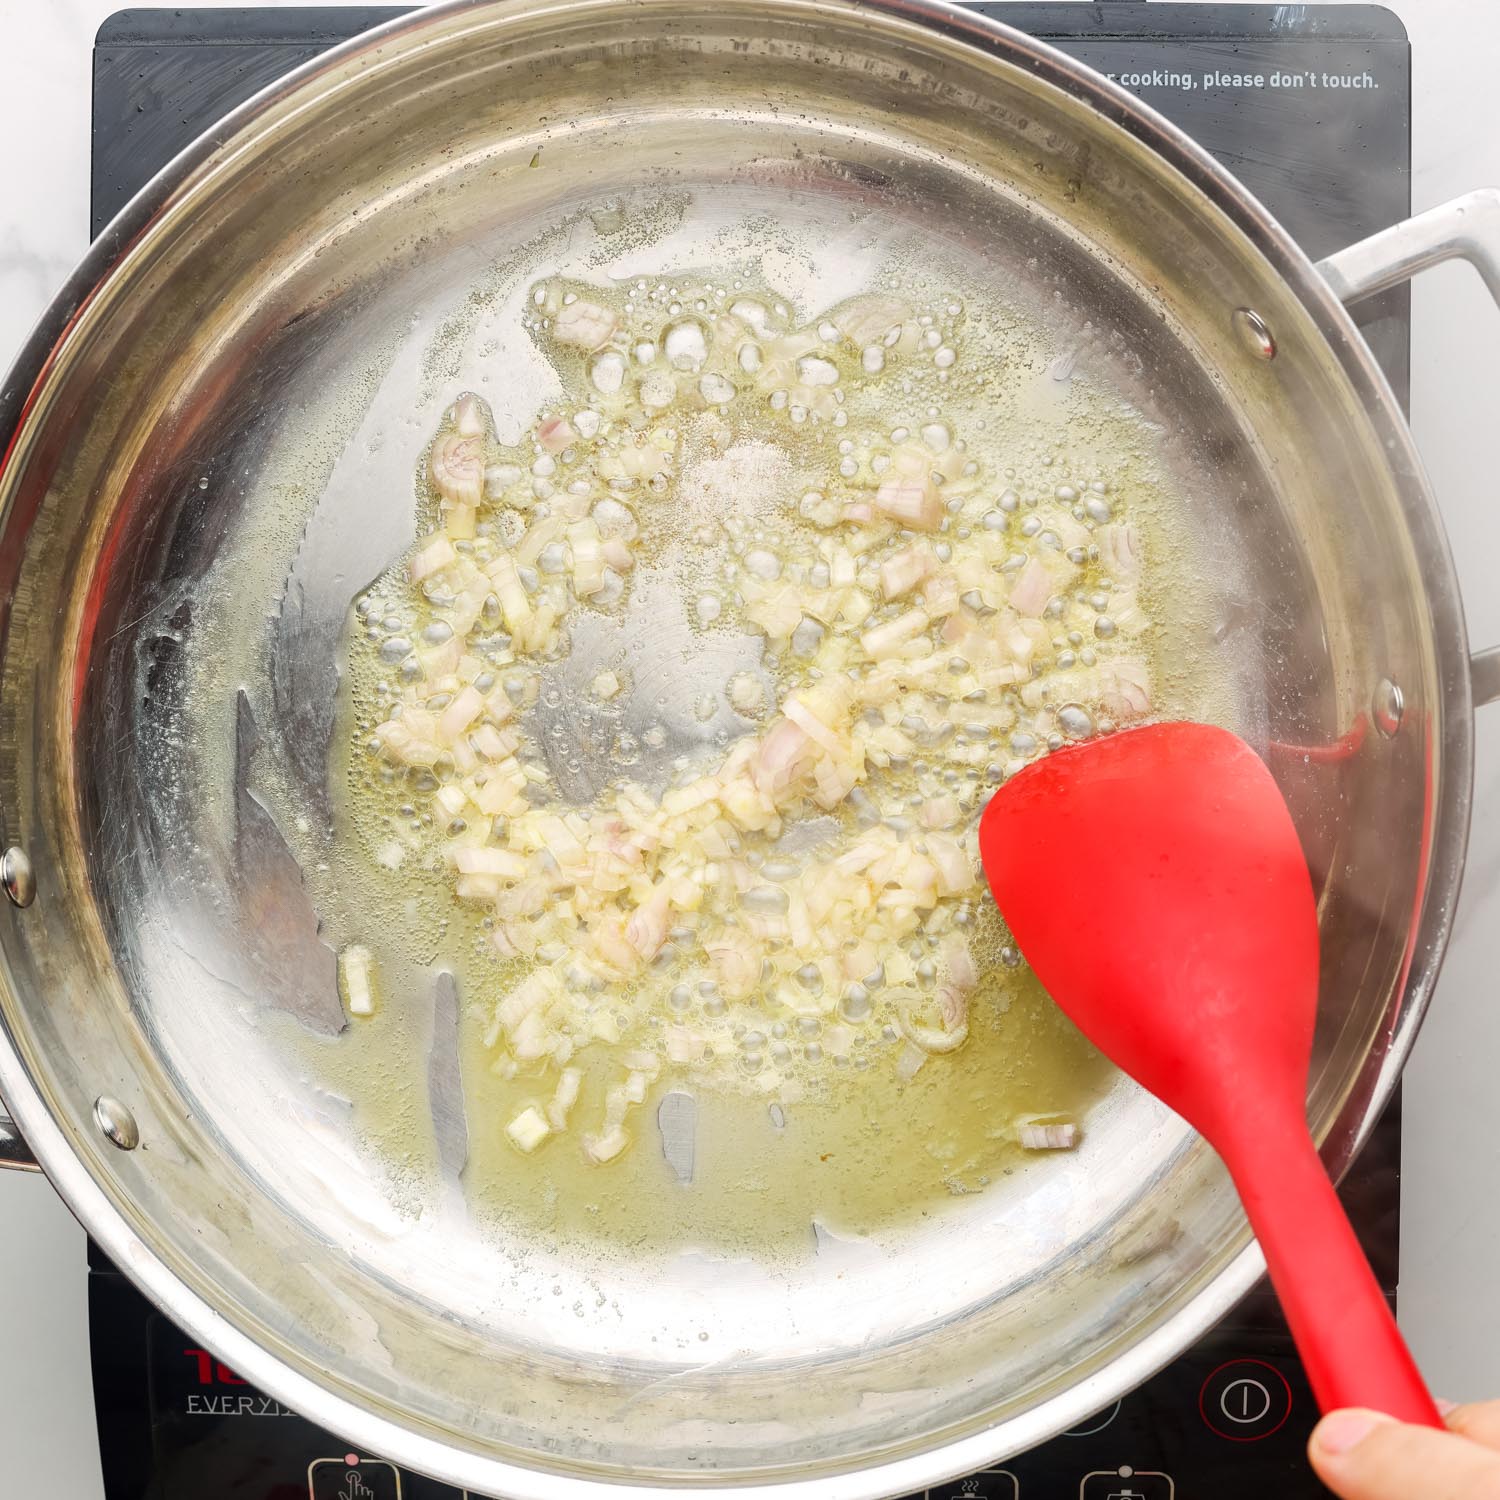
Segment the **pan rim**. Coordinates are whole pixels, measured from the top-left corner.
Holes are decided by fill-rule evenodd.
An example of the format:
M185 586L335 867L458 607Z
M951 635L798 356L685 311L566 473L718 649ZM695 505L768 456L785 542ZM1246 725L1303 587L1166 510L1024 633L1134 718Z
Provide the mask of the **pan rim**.
M1281 226L1199 146L1132 95L1048 45L947 0L774 0L774 10L908 24L1006 60L1081 102L1152 150L1232 225L1291 287L1331 347L1399 474L1405 522L1427 570L1423 578L1442 690L1442 768L1424 906L1410 937L1411 967L1388 1045L1371 1052L1324 1149L1333 1170L1346 1167L1388 1097L1425 1011L1447 942L1463 866L1472 797L1472 715L1467 640L1455 574L1436 506L1396 400L1345 309ZM106 1254L159 1306L254 1384L363 1447L462 1487L503 1490L521 1500L601 1496L620 1487L611 1480L479 1456L376 1413L321 1385L263 1347L192 1288L187 1277L137 1235L51 1111L0 1015L0 1093L53 1185ZM469 15L482 27L495 17L594 7L598 0L535 5L516 0L454 0L395 19L309 62L243 104L156 174L96 240L24 344L0 396L0 486L51 372L64 356L69 335L132 252L148 241L163 217L190 205L196 183L278 109L328 77L346 83L435 28ZM1148 1377L1226 1313L1264 1271L1253 1242L1218 1271L1183 1307L1086 1379L994 1429L969 1431L872 1468L824 1472L748 1485L712 1482L632 1486L639 1495L664 1499L732 1487L749 1500L876 1500L976 1469L1064 1430Z

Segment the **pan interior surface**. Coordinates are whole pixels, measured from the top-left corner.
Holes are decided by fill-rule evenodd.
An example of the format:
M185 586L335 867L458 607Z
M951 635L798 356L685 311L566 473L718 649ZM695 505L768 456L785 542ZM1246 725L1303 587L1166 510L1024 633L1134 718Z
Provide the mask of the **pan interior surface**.
M471 1485L492 1461L586 1477L834 1477L1045 1409L1026 1442L1077 1415L1058 1399L1179 1314L1246 1244L1238 1207L1217 1164L1180 1122L1103 1068L1030 993L1014 1006L1007 1075L1072 1091L1088 1111L1079 1150L963 1182L914 1146L855 1131L827 1201L763 1106L706 1136L702 1177L686 1187L645 1130L595 1233L506 1142L485 1091L465 986L440 973L443 889L429 882L382 910L351 855L349 657L355 602L414 542L414 487L429 439L459 391L481 392L512 442L561 388L521 317L533 285L554 275L606 289L700 275L767 289L809 321L854 294L901 289L965 308L1021 484L1042 484L1048 465L1107 476L1135 498L1159 579L1151 644L1160 711L1227 722L1264 748L1293 800L1319 883L1330 969L1310 1100L1320 1135L1339 1118L1397 991L1418 876L1363 841L1348 808L1380 794L1388 839L1420 836L1425 771L1420 747L1370 735L1337 768L1301 752L1345 737L1380 673L1400 673L1409 717L1436 693L1421 608L1371 602L1393 559L1415 572L1380 451L1308 312L1235 231L1143 147L1025 68L898 18L839 6L733 4L708 17L665 4L452 10L272 104L165 208L82 317L9 466L11 516L32 512L6 644L6 796L26 811L44 892L34 921L7 942L6 1021L42 1091L143 1241L264 1349L303 1377L473 1461ZM706 675L727 676L670 600L643 594L618 626L666 727L659 760L699 753L714 726L689 711ZM338 991L335 950L386 928L379 1025L350 1026ZM130 1103L144 1149L107 1159L85 1124L101 1092ZM1230 313L1260 306L1282 340L1275 366L1248 362ZM956 1073L977 1111L986 1080ZM714 1197L714 1150L735 1169Z

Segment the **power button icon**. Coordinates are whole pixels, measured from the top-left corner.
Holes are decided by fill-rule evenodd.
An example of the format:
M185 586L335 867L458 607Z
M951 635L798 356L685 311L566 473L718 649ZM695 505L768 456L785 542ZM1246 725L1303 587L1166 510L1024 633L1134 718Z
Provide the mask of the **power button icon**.
M1220 1437L1233 1441L1252 1442L1271 1436L1285 1424L1292 1409L1292 1391L1284 1376L1268 1362L1250 1359L1240 1359L1223 1364L1210 1374L1200 1391L1199 1408L1205 1424Z
M1272 1405L1272 1394L1263 1381L1253 1376L1243 1375L1237 1377L1221 1392L1218 1403L1219 1410L1227 1420L1241 1426L1260 1424L1270 1412Z

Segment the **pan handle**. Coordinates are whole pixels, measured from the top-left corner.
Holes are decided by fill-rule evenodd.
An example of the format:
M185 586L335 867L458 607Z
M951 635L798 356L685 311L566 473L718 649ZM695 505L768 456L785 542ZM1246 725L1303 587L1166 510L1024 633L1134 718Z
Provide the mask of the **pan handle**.
M1405 282L1417 273L1451 259L1466 259L1479 273L1495 301L1500 305L1500 189L1488 188L1472 191L1385 229L1318 262L1316 268L1339 299L1347 304ZM1471 657L1471 692L1476 706L1500 700L1500 646Z
M1467 260L1478 270L1496 301L1500 303L1500 188L1478 189L1378 232L1318 262L1316 268L1342 302L1349 303L1405 282L1419 272L1456 257Z
M0 1169L12 1169L32 1171L40 1170L38 1164L31 1154L13 1121L0 1110Z

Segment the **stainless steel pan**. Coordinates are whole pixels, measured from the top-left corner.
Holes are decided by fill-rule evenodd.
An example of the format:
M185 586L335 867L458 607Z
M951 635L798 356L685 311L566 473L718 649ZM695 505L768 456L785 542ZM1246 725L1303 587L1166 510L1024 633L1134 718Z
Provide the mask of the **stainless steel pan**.
M724 1486L836 1500L904 1493L1034 1444L1112 1401L1218 1319L1262 1269L1222 1170L1182 1125L1121 1084L1102 1105L1075 1160L973 1198L854 1260L828 1244L794 1267L623 1257L603 1281L560 1248L478 1233L452 1199L405 1200L280 1037L339 1026L330 962L286 842L242 792L247 758L283 756L314 808L327 783L331 699L350 598L410 540L410 492L381 485L413 464L438 410L422 369L436 348L460 375L486 356L458 313L475 282L568 257L610 271L590 209L657 217L631 255L692 258L728 225L758 216L785 232L790 255L859 273L863 244L896 241L1047 297L1082 358L1159 414L1213 590L1216 657L1284 780L1317 870L1327 962L1309 1113L1334 1171L1346 1165L1392 1086L1433 983L1457 893L1469 816L1473 688L1453 569L1408 430L1342 303L1450 254L1470 256L1496 289L1497 198L1480 194L1313 266L1239 186L1162 120L1085 68L984 18L920 0L475 1L412 16L326 56L243 108L159 176L95 245L22 354L0 393L1 652L0 1089L19 1130L0 1129L0 1154L36 1158L103 1248L175 1319L255 1384L359 1445L478 1492L546 1500L620 1483L682 1496ZM459 1127L440 1079L452 997L433 999L432 1131L442 1152ZM207 660L224 691L195 692ZM1488 656L1479 696L1500 688Z

